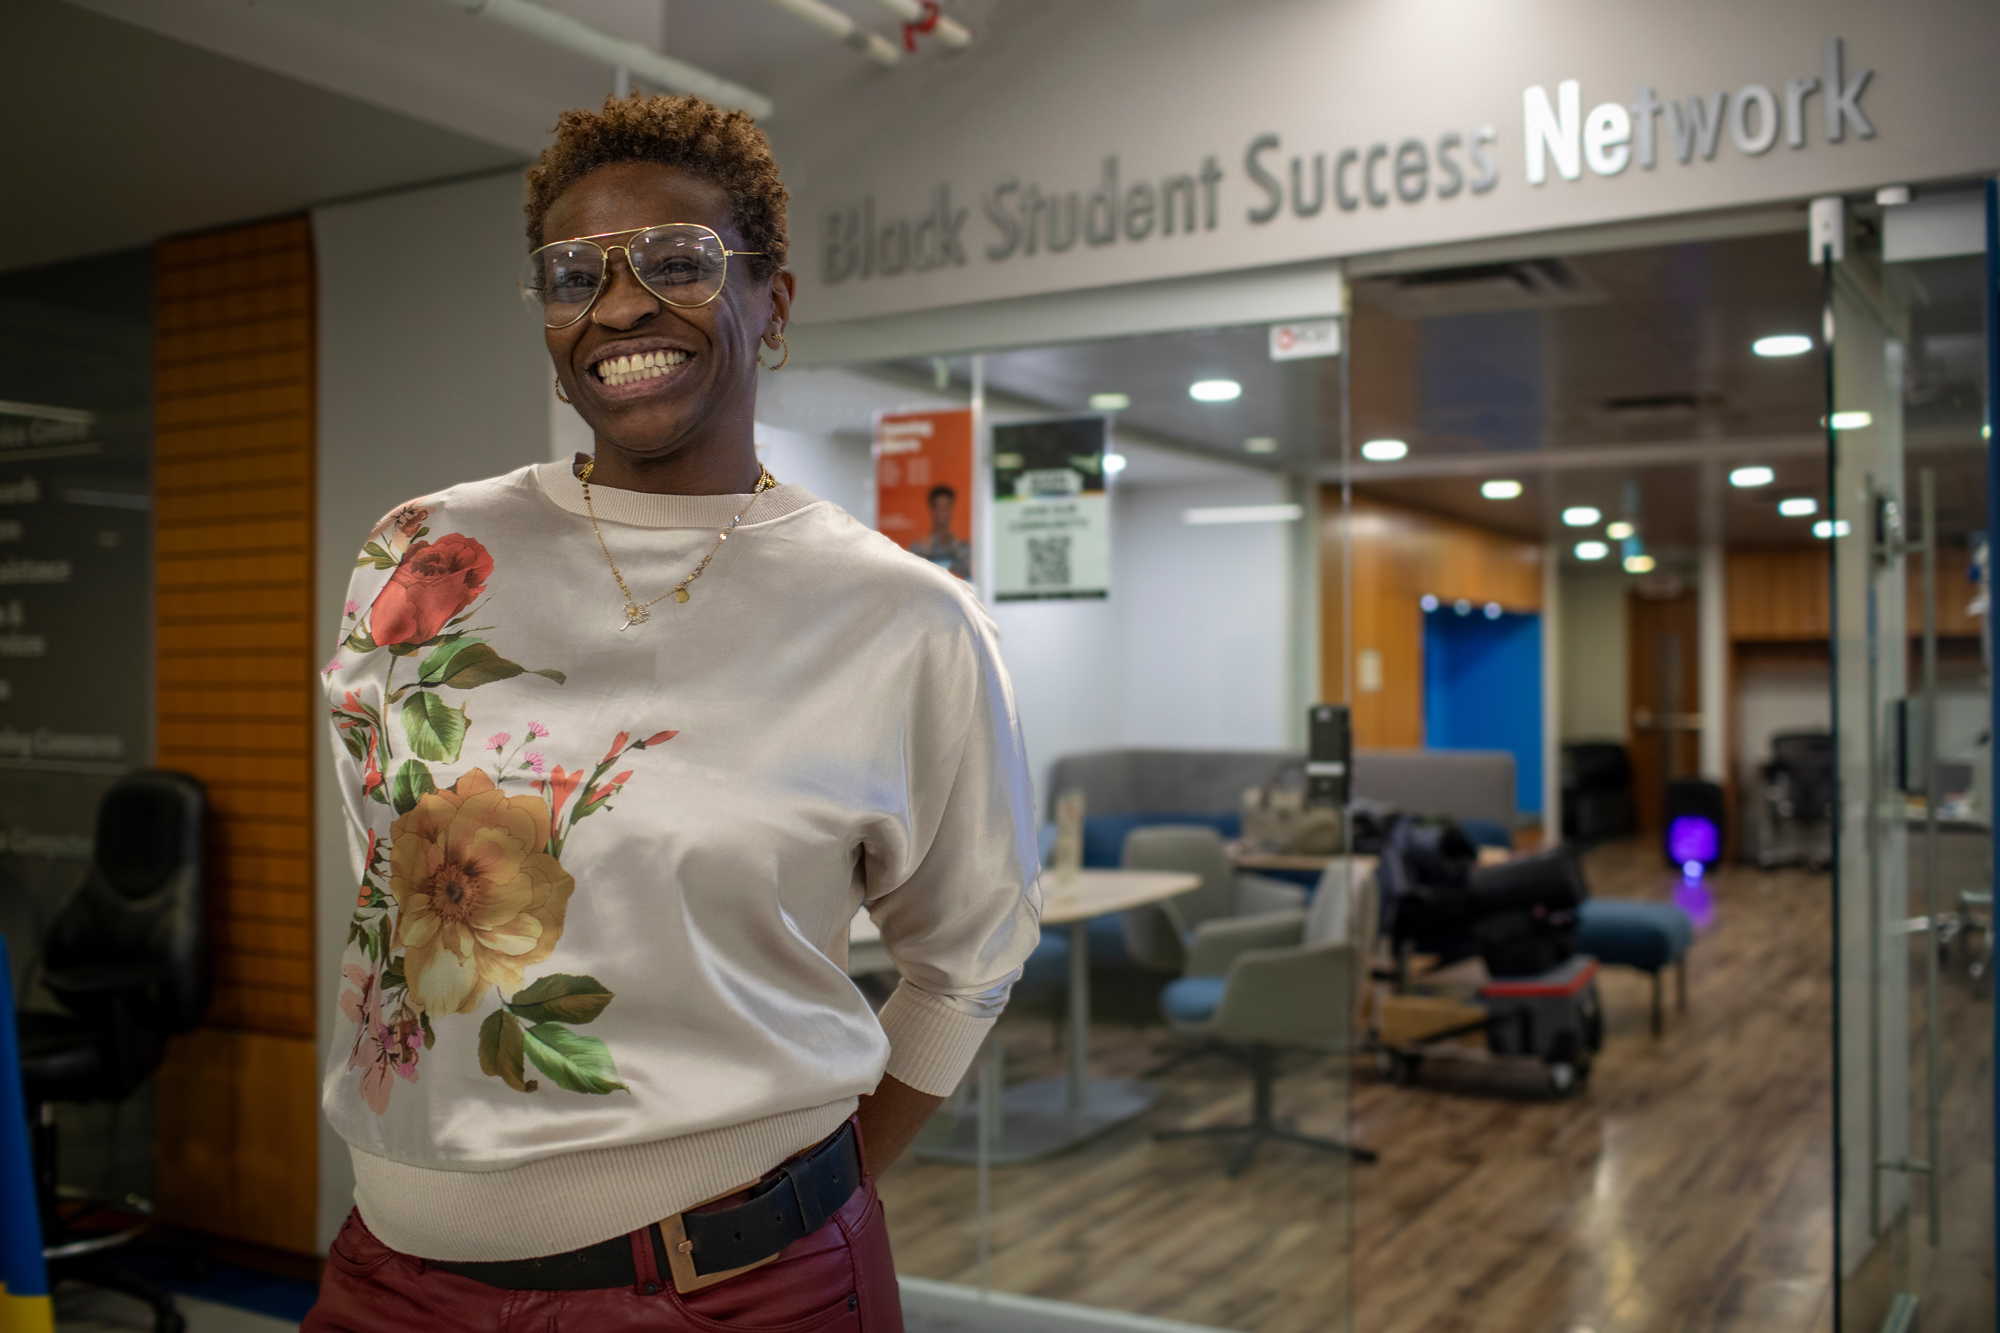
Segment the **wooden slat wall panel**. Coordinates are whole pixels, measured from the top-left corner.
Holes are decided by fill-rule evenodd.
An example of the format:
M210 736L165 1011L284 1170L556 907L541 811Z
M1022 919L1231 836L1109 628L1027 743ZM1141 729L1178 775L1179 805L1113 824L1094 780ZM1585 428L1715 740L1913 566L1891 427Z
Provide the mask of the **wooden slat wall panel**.
M1826 639L1829 633L1828 590L1830 577L1827 548L1822 544L1807 548L1731 552L1727 562L1728 619L1733 642L1800 642ZM1976 589L1970 578L1970 552L1941 546L1938 561L1938 633L1945 636L1978 637L1980 621L1966 611ZM1912 554L1906 561L1907 590L1906 607L1907 633L1921 634L1921 557Z
M160 1077L157 1164L161 1212L174 1222L211 1233L311 1254L317 1206L313 855L313 730L320 715L313 656L314 274L309 222L294 218L160 243L156 253L156 688L159 765L193 773L208 786L213 808L208 876L216 990L206 1026L175 1043Z
M158 1080L156 1175L161 1207L176 1224L303 1254L315 1253L317 1062L313 1041L240 1030L204 1028L173 1040Z
M1823 544L1808 548L1730 552L1726 561L1727 618L1732 641L1797 641L1827 638L1830 624L1828 596L1829 574L1827 549Z
M1541 608L1540 546L1445 517L1356 495L1353 506L1354 598L1353 651L1380 653L1382 682L1380 690L1364 690L1357 673L1352 716L1356 746L1415 747L1423 745L1423 615L1419 600L1427 592L1448 601L1464 598L1477 603L1496 602L1511 611L1530 612ZM1330 488L1322 495L1322 698L1339 699L1342 680L1342 585L1338 490Z

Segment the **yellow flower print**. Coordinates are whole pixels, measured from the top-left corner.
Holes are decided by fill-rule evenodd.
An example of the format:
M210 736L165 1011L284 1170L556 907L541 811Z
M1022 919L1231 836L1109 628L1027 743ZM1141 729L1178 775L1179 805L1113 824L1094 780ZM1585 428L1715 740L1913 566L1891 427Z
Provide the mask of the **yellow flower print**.
M395 934L411 998L430 1014L473 1012L490 985L511 993L524 985L524 970L548 959L560 939L574 880L548 851L551 817L547 803L537 795L508 796L482 771L474 768L447 790L427 793L391 829L390 888L399 912Z

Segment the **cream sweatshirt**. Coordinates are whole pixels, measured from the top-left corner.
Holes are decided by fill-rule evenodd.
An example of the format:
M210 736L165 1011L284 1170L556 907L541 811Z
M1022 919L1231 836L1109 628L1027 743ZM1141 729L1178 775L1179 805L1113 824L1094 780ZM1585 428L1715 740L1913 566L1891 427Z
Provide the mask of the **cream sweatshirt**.
M549 463L416 500L383 519L360 553L326 686L358 887L323 1105L352 1150L361 1215L387 1245L426 1258L477 1262L554 1254L627 1232L747 1182L836 1128L885 1072L926 1093L952 1091L1037 940L1040 904L1030 788L1014 703L991 621L967 586L793 484L750 496L667 496L591 488L604 540L641 602L670 590L749 506L684 604L669 596L630 628L570 465ZM844 972L848 924L865 903L904 979L878 1018Z

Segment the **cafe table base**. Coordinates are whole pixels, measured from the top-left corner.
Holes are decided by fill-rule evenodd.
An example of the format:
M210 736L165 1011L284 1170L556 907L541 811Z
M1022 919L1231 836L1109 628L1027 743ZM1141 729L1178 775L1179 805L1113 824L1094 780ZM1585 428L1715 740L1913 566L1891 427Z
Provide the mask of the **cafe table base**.
M1001 1110L990 1141L990 1164L999 1165L1021 1164L1052 1156L1134 1120L1156 1105L1159 1090L1134 1080L1091 1078L1083 1086L1083 1106L1072 1109L1069 1079L1053 1078L1025 1082L1007 1088L1000 1098ZM935 1115L915 1142L913 1150L920 1160L973 1165L978 1159L978 1115Z

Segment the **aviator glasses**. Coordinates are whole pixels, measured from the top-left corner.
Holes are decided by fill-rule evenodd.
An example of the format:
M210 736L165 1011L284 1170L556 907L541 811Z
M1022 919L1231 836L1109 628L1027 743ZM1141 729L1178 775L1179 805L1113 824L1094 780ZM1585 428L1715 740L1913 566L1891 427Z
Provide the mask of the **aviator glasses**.
M535 250L524 261L520 284L524 300L551 329L568 327L584 317L610 283L610 255L622 251L633 275L648 292L667 304L684 309L708 304L720 294L727 276L728 259L733 255L758 255L764 252L728 250L715 230L698 224L674 223L554 241ZM623 244L606 246L597 242L616 235L629 237Z

